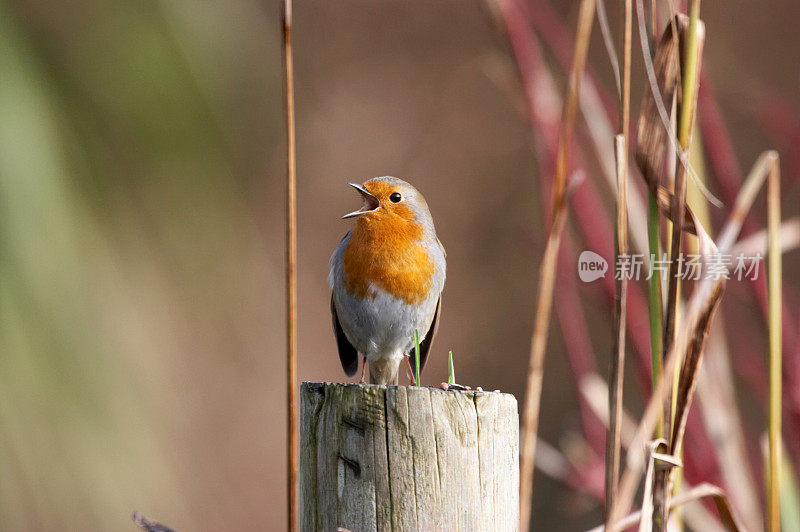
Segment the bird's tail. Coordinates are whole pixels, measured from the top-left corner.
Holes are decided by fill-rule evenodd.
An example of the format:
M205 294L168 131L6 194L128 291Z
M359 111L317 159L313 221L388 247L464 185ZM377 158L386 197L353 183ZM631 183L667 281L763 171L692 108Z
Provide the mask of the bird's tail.
M398 369L400 365L401 359L385 358L382 358L369 361L370 384L397 384L398 374Z

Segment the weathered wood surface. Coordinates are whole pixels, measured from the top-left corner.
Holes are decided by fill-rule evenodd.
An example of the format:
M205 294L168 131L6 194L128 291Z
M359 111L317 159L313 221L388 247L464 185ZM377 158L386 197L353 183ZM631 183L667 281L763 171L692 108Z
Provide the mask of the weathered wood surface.
M373 530L466 531L504 531L518 529L518 416L516 399L511 395L497 392L449 391L420 387L303 383L301 390L301 523L303 531L335 531L340 527L356 532Z

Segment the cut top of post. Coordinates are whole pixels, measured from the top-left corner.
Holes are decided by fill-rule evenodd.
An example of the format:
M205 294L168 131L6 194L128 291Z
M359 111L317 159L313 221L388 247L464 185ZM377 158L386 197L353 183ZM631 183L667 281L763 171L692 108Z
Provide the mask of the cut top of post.
M319 383L306 383L301 386L301 520L303 530L335 530L338 526L350 530L516 530L518 525L519 476L518 467L519 437L517 403L513 395L496 392L466 391L445 391L437 388Z

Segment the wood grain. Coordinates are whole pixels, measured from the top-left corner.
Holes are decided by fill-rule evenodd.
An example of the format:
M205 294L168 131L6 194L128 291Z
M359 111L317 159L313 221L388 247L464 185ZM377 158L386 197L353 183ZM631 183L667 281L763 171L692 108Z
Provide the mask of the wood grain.
M519 456L519 425L516 399L511 395L497 392L447 391L420 387L303 383L301 390L301 472L300 491L301 529L305 531L335 531L339 527L358 532L372 530L518 530Z

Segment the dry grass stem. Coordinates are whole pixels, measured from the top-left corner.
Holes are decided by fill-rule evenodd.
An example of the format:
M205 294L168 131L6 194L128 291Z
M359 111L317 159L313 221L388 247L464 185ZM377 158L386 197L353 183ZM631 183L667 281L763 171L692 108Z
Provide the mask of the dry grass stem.
M595 0L582 0L577 24L574 55L567 96L564 102L552 194L552 223L540 270L537 307L531 345L530 357L522 424L522 447L520 461L520 530L528 530L530 526L534 462L541 394L544 358L551 314L556 264L561 235L566 219L565 200L569 149L588 47L595 7Z
M684 353L689 345L690 337L698 338L697 327L703 324L710 325L709 317L721 298L723 279L701 281L686 306L686 316L676 336L676 340L666 357L662 375L645 409L626 457L626 468L620 482L619 494L610 512L612 521L617 522L623 513L629 509L634 497L644 464L644 446L653 429L668 389L671 385L673 371L680 352ZM767 152L758 160L737 197L736 204L739 208L731 216L722 233L727 235L726 246L716 246L697 220L699 248L704 256L725 253L735 240L741 227L741 223L751 205L757 191L752 184L759 181L763 184L765 167L764 157L775 157L774 152Z
M605 518L610 530L619 529L619 518L628 511L646 469L643 510L632 524L639 523L640 530L665 529L670 511L685 500L714 496L724 527L738 529L729 504L719 488L705 485L670 499L673 489L682 490L675 477L682 473L681 450L708 338L725 289L725 276L707 276L691 285L691 292L681 297L680 277L685 233L697 235L687 246L700 256L701 272L724 270L720 255L731 250L764 250L773 264L784 250L800 245L800 219L781 224L778 213L768 230L736 243L743 221L767 176L777 175L777 156L770 151L760 157L741 189L729 219L715 242L709 235L710 219L705 204L693 195L691 210L686 199L691 179L711 204L722 205L705 189L703 148L696 142L689 162L705 28L699 18L700 0L689 0L690 16L675 13L671 2L672 17L651 58L649 51L656 35L655 3L635 0L648 85L637 126L636 160L651 196L647 215L639 191L627 191L629 146L631 36L633 0L624 1L623 45L619 58L603 2L581 1L571 66L562 28L552 30L554 12L529 12L523 2L498 3L528 95L532 125L545 131L545 155L555 162L549 233L538 281L539 286L523 417L520 488L520 528L530 527L534 457L544 459L541 469L571 485L584 480L581 466L558 454L536 450L544 362L554 295L555 269L566 223L567 177L570 147L578 108L582 111L590 144L576 158L595 155L607 185L616 197L614 259L645 249L660 257L662 214L667 225L670 270L666 288L666 313L661 316L661 282L650 283L650 342L643 341L640 328L629 331L638 356L648 348L663 366L661 373L653 360L652 391L639 425L632 429L622 404L627 308L643 310L641 293L623 277L603 287L614 298L614 348L607 388L575 351L588 341L571 341L567 348L581 394L586 447L599 451L603 444L596 418L606 425ZM711 428L713 411L733 402L727 390L732 377L729 372L711 383L704 393L724 392L724 397L703 406L707 434L699 433L701 445L714 445L714 440L724 436L736 441L707 451L724 469L747 460L739 419L733 414ZM591 80L581 81L595 7L619 97L619 128L616 132L599 90ZM540 37L570 74L560 123L541 103L560 100L535 42ZM742 498L752 497L752 479L746 474L722 474L725 486L750 526L759 506L742 504ZM779 300L780 283L770 263L770 381L774 390L776 358L775 300ZM583 237L590 247L609 235L608 226L593 229L582 209L578 214ZM702 529L716 529L720 523L700 505L692 505L685 516ZM664 440L646 449L654 427L663 415L666 421ZM770 436L775 429L774 412L780 413L779 395L770 395ZM712 345L718 358L728 354L723 337ZM777 443L770 448L770 473L780 447ZM619 479L619 465L626 446L625 470ZM588 490L599 499L604 493L594 484ZM780 194L776 190L769 203L774 212ZM607 145L610 136L615 136L613 157ZM723 190L731 201L734 186ZM584 192L575 201L586 207ZM531 21L537 35L521 21ZM716 174L719 156L712 160ZM538 93L550 91L546 100Z
M531 346L531 352L522 422L523 435L520 462L520 530L528 530L531 516L533 471L537 436L543 374L544 355L546 346L551 312L555 279L555 268L561 236L566 220L567 210L562 208L557 211L545 249L540 270L536 315Z
M608 398L609 410L608 434L606 441L605 486L606 508L610 508L617 493L621 444L622 403L624 384L625 350L628 283L624 273L616 282L614 322L614 352L611 357L610 382ZM626 0L624 6L622 86L620 96L620 133L615 138L615 153L617 165L617 197L615 252L615 264L619 263L619 256L628 256L628 212L627 189L630 106L632 11L632 0Z
M617 522L630 507L639 482L645 459L644 449L661 411L664 399L667 397L666 392L671 385L672 379L672 369L675 365L677 350L672 350L666 358L661 376L645 409L627 453L626 458L626 467L620 479L618 494L613 504L608 510L607 522Z
M682 164L678 163L671 206L671 219L675 221L682 217L686 206L686 168L688 164L688 148L691 141L691 131L699 79L698 73L704 30L696 15L690 21L684 63L682 70L682 95L680 107L681 111L678 124L680 149L678 156ZM677 223L672 226L668 282L663 343L663 351L667 352L674 340L678 303L679 282L681 274L681 262L679 258L682 248L683 228ZM665 422L669 422L671 416L665 411ZM695 1L692 5L697 7L700 3Z
M770 168L767 186L767 203L769 246L767 258L767 268L769 319L768 387L769 391L768 410L769 458L767 496L767 527L769 532L779 532L781 528L781 483L780 479L781 469L782 358L782 257L780 247L780 168L778 159L774 158Z
M579 98L581 82L584 71L595 8L595 0L582 0L579 13L576 34L573 62L570 74L567 97L565 99L557 154L552 196L553 220L556 216L556 209L562 208L564 198L568 168L569 152L569 146L572 136Z
M296 402L297 392L296 363L297 351L297 289L296 266L297 253L296 204L296 176L294 90L292 45L292 0L284 0L282 7L284 87L284 100L286 124L287 174L286 205L286 270L287 358L286 384L287 388L287 509L288 531L293 532L297 530L297 517L296 504L298 476L297 445L297 421Z
M628 285L625 273L616 281L614 324L614 351L611 357L610 382L608 398L609 410L609 427L606 442L605 484L606 508L611 506L617 490L620 454L620 438L624 373L626 322L626 308ZM628 255L627 214L627 183L627 145L625 135L617 135L615 139L618 175L617 210L615 264L620 256ZM628 69L630 64L628 59Z
M612 125L604 108L603 103L594 82L590 79L583 84L579 96L579 102L582 115L585 121L594 152L599 161L608 185L612 194L616 195L617 189L617 175L616 154L607 149L607 139L615 134ZM646 220L645 208L640 196L631 193L628 197L629 236L634 249L643 252L648 249L647 242L647 234L644 229ZM603 4L597 4L598 22L601 28L605 45L614 74L618 97L622 99L622 85L619 62ZM625 91L629 100L630 89ZM624 108L620 102L620 111ZM645 255L645 262L650 258Z
M659 448L666 450L668 446L667 441L662 438L659 438L650 442L648 446L648 464L644 479L644 485L641 510L640 509L639 532L650 532L652 529L652 519L654 510L653 499L653 484L656 467L665 467L672 468L680 465L668 460L664 463L659 464L659 459L663 457L663 453L658 452ZM611 523L607 523L607 530L612 528Z
M738 194L731 213L726 224L718 236L717 241L719 249L727 252L734 244L744 222L745 217L750 210L758 193L761 189L769 174L771 168L778 158L777 152L768 151L761 154L746 178Z
M684 213L686 202L688 156L699 82L699 73L704 37L704 25L699 19L699 0L693 0L690 5L690 17L688 31L685 39L680 35L679 44L682 52L680 112L677 127L680 147L671 208L672 220L678 221ZM680 258L682 251L683 229L677 221L671 228L669 271L668 277L666 307L662 342L663 352L667 352L675 341L675 330L679 305L680 284L682 265ZM664 530L667 526L670 485L673 470L661 470L656 473L653 498L654 503L653 524L656 530ZM668 398L664 404L664 420L666 427L670 428L671 412L672 408L680 409L684 406L674 398ZM711 319L716 303L710 310L707 319ZM674 442L670 439L670 450L675 452ZM715 300L719 301L721 290ZM673 418L678 425L678 416Z
M606 18L603 4L599 5L598 15L610 60L614 69L620 102L620 125L619 133L615 138L616 182L616 221L615 244L615 264L619 263L619 256L628 256L628 212L627 189L630 102L632 9L631 0L626 0L624 10L623 43L623 68L621 85L618 61ZM614 345L609 372L608 408L609 418L605 459L605 507L610 508L617 490L621 444L622 401L624 384L624 376L627 298L628 285L626 275L622 275L615 283L614 334Z

